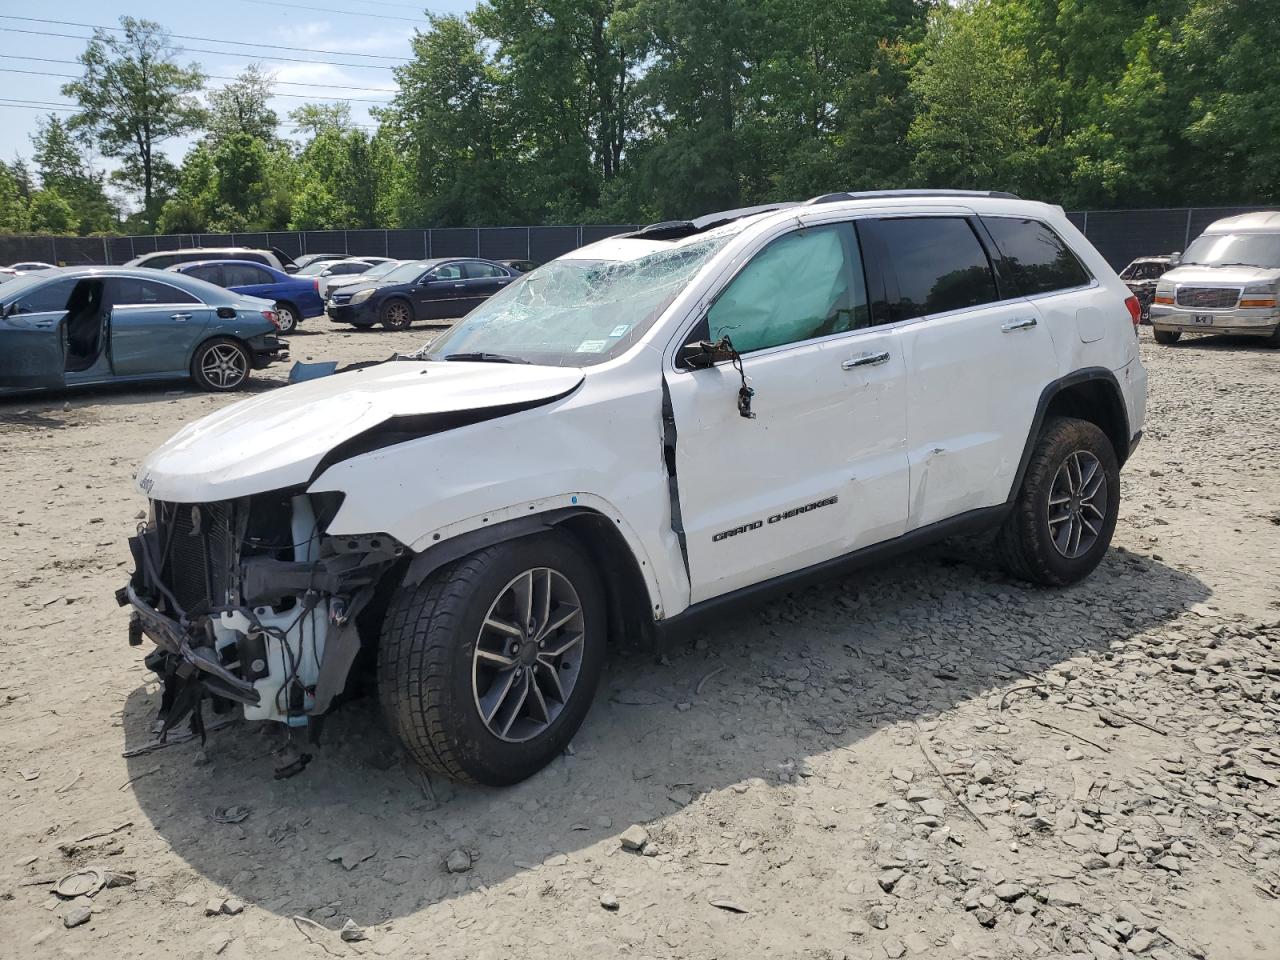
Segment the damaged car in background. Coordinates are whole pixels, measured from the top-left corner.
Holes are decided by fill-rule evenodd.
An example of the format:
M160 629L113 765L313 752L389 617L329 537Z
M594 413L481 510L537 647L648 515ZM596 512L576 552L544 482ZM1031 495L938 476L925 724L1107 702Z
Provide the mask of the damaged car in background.
M665 223L588 245L518 278L417 354L297 384L226 408L184 428L143 462L136 481L151 509L130 543L136 569L117 599L131 609L130 642L154 641L147 663L164 682L159 729L187 721L199 732L205 706L283 725L278 777L303 769L305 740L366 672L373 676L385 723L420 764L459 780L499 785L525 779L560 753L586 718L610 642L644 639L710 612L960 533L994 530L997 560L1015 577L1055 587L1087 577L1107 551L1120 506L1119 470L1141 435L1147 381L1137 351L1138 301L1058 208L1005 195L952 190L840 194Z

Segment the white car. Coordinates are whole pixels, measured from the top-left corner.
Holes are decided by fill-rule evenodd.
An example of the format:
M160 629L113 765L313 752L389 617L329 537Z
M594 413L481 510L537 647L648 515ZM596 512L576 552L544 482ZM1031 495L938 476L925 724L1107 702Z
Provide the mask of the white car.
M1059 208L999 194L918 191L838 195L669 223L588 245L519 278L417 354L246 399L183 429L142 464L136 483L151 500L151 518L131 542L138 568L118 599L134 608L131 640L157 643L147 662L166 682L162 721L167 729L207 695L242 704L245 716L303 727L330 709L362 647L373 654L385 720L421 764L461 780L508 785L533 773L562 751L587 714L610 642L690 622L695 616L962 532L997 529L997 557L1016 577L1056 587L1088 576L1106 552L1119 511L1119 470L1142 433L1146 380L1135 337L1138 302ZM305 759L294 751L278 774L294 773Z
M1167 345L1177 342L1183 334L1225 334L1265 338L1269 346L1280 347L1280 307L1276 301L1280 291L1280 213L1263 211L1230 217L1213 222L1188 248L1179 261L1159 277L1149 311L1155 342Z

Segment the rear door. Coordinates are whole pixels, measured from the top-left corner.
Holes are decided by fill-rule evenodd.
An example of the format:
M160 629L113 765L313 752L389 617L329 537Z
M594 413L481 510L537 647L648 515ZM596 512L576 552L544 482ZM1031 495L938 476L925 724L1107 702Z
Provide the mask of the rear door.
M52 389L64 386L65 354L65 333L63 329L67 303L78 281L73 278L64 278L42 283L22 293L15 299L6 299L5 315L0 318L0 390Z
M460 310L464 309L468 312L480 303L497 292L512 281L513 276L503 268L494 264L482 261L466 261L463 265L465 284Z
M130 277L109 277L107 281L106 299L110 312L110 346L113 371L118 377L181 371L186 369L192 351L215 312L189 293L163 281Z
M885 275L890 321L899 326L907 373L906 413L910 490L908 529L917 529L974 510L1007 501L1043 388L1056 377L1056 354L1050 330L1033 304L1019 295L1010 277L998 273L992 259L998 259L976 217L925 215L859 221L866 244Z
M222 266L225 280L224 286L233 291L274 301L278 280L267 268L252 264L228 262Z

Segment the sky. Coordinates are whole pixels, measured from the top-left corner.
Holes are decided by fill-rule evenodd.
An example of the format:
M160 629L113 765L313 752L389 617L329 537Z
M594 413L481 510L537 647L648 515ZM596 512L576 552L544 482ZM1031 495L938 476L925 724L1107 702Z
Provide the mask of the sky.
M81 74L75 62L96 26L118 26L122 14L157 21L174 35L186 35L173 41L184 48L177 58L181 64L198 63L214 88L255 61L276 74L276 96L271 103L289 134L287 112L304 103L349 98L353 123L372 124L368 110L389 100L394 84L391 67L407 59L415 27L425 23L422 6L403 0L233 0L133 0L125 5L103 0L63 0L49 5L0 0L0 158L31 157L30 135L37 130L37 121L51 111L68 118L67 110L55 110L47 104L71 104L59 91L69 77L40 74ZM463 12L474 6L474 0L433 0L429 9L437 13ZM189 138L167 142L162 148L177 163L193 141ZM113 162L93 156L97 169L112 169Z

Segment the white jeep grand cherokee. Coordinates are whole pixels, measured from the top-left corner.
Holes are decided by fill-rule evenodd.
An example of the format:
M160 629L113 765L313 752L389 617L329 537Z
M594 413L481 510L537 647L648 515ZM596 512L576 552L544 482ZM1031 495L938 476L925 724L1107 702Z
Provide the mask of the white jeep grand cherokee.
M992 193L922 191L842 194L667 223L583 247L520 278L419 353L248 399L186 427L149 457L137 475L152 512L131 543L137 569L118 599L133 606L130 641L157 643L147 662L163 679L162 729L189 715L198 730L204 698L252 717L312 728L343 691L362 651L374 662L386 722L420 763L458 779L505 785L529 776L562 751L587 714L610 639L645 635L716 608L960 533L993 528L999 560L1018 578L1060 587L1090 574L1108 547L1119 511L1119 469L1140 437L1147 383L1135 340L1138 302L1059 208ZM284 750L278 776L298 771L307 758L294 747Z

